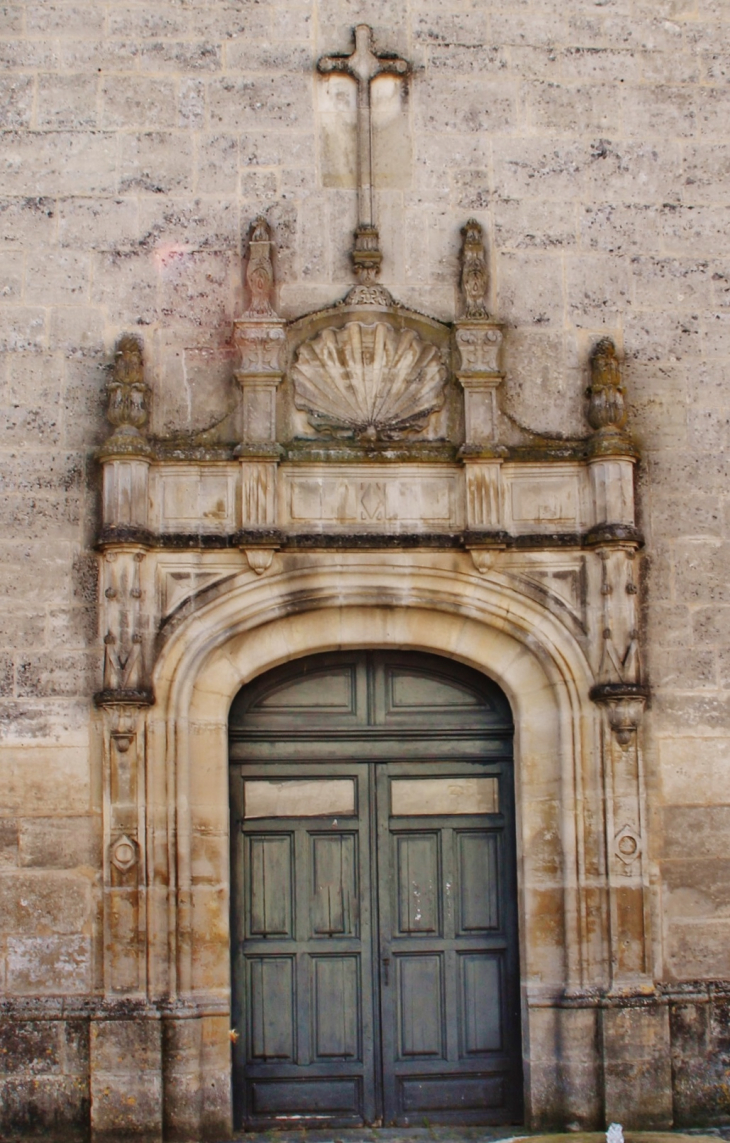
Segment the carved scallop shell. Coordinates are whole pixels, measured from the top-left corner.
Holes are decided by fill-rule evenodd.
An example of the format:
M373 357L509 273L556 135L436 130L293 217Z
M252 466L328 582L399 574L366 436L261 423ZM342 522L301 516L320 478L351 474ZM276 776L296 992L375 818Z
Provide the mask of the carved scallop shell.
M340 328L328 328L300 347L292 372L295 406L306 412L312 427L342 437L394 439L423 428L429 416L443 406L446 371L438 347L424 341L412 330L396 330L386 323L350 322Z

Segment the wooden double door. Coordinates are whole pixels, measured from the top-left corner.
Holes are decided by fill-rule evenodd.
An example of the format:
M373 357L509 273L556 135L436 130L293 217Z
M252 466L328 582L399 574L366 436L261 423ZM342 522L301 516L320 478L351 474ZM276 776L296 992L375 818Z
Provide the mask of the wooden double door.
M232 925L233 1019L239 1038L234 1047L234 1089L238 1126L518 1122L522 1113L510 715L504 696L479 676L430 655L364 654L318 657L273 673L240 694L231 715Z

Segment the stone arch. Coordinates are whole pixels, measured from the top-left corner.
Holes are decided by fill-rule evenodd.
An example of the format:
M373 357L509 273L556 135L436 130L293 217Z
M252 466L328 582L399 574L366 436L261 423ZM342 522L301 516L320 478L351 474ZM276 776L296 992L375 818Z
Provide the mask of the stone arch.
M511 704L515 725L515 769L525 1068L528 1115L536 1122L556 1082L569 1091L569 1055L574 1051L577 1069L586 1066L579 1039L558 1058L554 1050L556 1009L564 997L607 986L605 924L597 921L606 911L598 712L588 698L593 676L577 638L564 621L502 576L483 577L448 557L390 557L386 568L376 555L352 555L328 565L319 557L288 557L263 578L245 572L199 595L163 644L154 673L156 704L148 715L146 749L148 822L158 824L157 854L149 856L157 883L150 886L151 897L168 894L168 909L148 909L151 995L173 995L202 1013L226 1015L229 991L228 826L227 716L233 697L246 682L282 662L321 651L354 648L407 648L441 654L477 669L501 685ZM226 1046L210 1064L221 1085L230 1081Z

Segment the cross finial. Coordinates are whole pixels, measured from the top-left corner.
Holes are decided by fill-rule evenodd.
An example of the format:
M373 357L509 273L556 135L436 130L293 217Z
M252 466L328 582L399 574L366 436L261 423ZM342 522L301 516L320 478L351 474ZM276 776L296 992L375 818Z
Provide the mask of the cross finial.
M358 224L352 256L357 276L361 284L372 284L378 276L382 259L377 228L374 223L372 145L371 96L370 83L377 75L388 74L404 77L412 70L408 61L395 55L374 53L372 45L372 29L367 24L358 24L354 31L355 49L350 55L324 55L317 63L318 72L325 75L337 72L351 76L358 84L357 110Z

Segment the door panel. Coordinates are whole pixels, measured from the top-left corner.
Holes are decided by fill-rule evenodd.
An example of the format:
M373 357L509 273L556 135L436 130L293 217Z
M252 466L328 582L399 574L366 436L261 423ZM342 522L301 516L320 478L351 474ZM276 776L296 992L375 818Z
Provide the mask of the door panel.
M289 834L248 837L249 902L250 906L247 912L249 936L256 937L292 936L292 918L293 914L292 887L293 836Z
M312 882L310 913L313 937L356 936L358 928L357 853L357 834L310 834Z
M458 891L458 913L456 921L457 935L475 934L500 929L499 906L499 873L498 852L501 838L496 832L476 831L456 831Z
M293 1060L295 1040L294 1013L296 1008L294 960L290 957L253 957L248 961L249 985L249 1017L250 1021L249 1048L250 1060Z
M354 957L312 957L313 1009L313 1059L360 1059L360 1034L359 971L358 959Z
M484 953L463 953L458 957L460 982L460 1026L462 1030L460 1059L502 1050L502 998L500 954Z
M439 835L435 832L430 833L395 835L397 879L397 927L395 931L398 935L437 934L440 930L440 900L439 887L441 882L439 852Z
M439 955L399 956L395 957L395 979L397 1016L399 1028L398 1055L400 1059L420 1057L443 1058L445 1042L445 1031L443 1025L443 976L442 959Z
M390 763L377 766L378 904L380 931L384 1122L405 1125L433 1121L471 1123L510 1122L520 1112L518 1025L512 883L505 881L503 851L508 831L510 794L504 766L466 760L457 762ZM496 812L468 814L463 793L489 777L498 795L489 802ZM444 809L456 811L435 814L434 790L444 782ZM392 792L406 780L411 790L406 799ZM457 798L448 795L450 786L461 791ZM423 781L423 795L416 788Z
M364 653L324 655L282 667L242 690L231 711L232 903L232 1020L241 1037L233 1047L235 1120L238 1127L459 1124L519 1123L521 1092L513 800L510 709L499 689L470 670L426 654Z
M320 786L323 810L331 810L331 786L351 784L356 794L344 804L344 818L328 812L315 817L316 803L309 796L303 808L307 816L293 817L296 799L288 793L267 801L273 817L244 816L246 782L302 785L301 767L289 764L237 767L232 783L233 845L234 879L233 932L240 935L233 945L233 1021L242 1038L234 1046L234 1095L237 1120L252 1126L294 1118L303 1122L336 1122L344 1126L374 1120L376 1111L371 903L370 898L370 823L368 766L353 763L329 767L325 773L310 772L304 786Z

